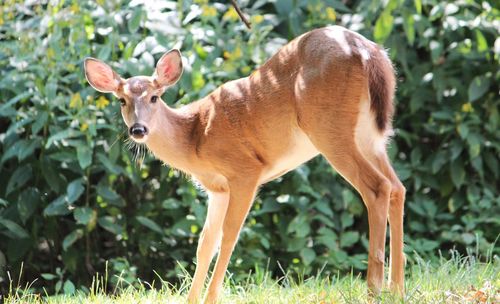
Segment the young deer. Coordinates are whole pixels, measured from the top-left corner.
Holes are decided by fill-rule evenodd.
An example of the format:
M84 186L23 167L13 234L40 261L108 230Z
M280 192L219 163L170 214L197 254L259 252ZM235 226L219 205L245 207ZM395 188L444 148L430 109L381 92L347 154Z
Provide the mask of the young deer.
M393 98L395 83L393 67L384 50L360 35L338 26L331 26L306 33L293 40L248 77L226 83L201 100L177 109L170 108L160 99L166 88L175 84L181 76L183 67L179 50L171 50L161 57L152 76L140 76L123 79L104 63L92 58L85 59L85 71L88 82L98 91L113 94L122 101L121 113L132 139L147 146L158 159L189 174L203 186L209 197L207 218L197 247L197 265L188 299L191 303L198 302L212 259L219 252L205 299L208 303L216 302L222 286L225 272L243 224L259 186L280 176L320 154L360 193L368 210L369 228L368 286L375 294L381 290L384 279L385 244L387 220L390 224L390 286L395 292L403 293L404 278L403 229L403 210L405 191L390 163L386 151L386 143L392 132Z

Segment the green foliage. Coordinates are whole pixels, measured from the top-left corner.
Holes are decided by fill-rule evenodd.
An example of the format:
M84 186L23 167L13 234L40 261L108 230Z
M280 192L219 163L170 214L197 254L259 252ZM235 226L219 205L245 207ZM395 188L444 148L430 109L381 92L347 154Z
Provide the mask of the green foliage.
M204 221L206 197L181 175L148 156L142 162L135 159L139 150L128 151L125 143L126 131L119 117L119 106L111 96L98 94L86 83L82 68L83 58L91 56L110 62L122 76L151 74L156 60L169 48L180 47L186 60L186 69L180 82L162 97L172 106L185 104L204 96L225 81L247 75L290 39L312 28L338 22L386 45L399 73L395 138L389 146L393 162L408 191L406 209L406 249L411 260L414 251L426 259L453 248L463 252L472 247L479 255L496 254L500 251L494 244L500 230L499 167L498 158L500 147L498 85L499 81L498 10L486 2L388 1L383 8L368 0L346 6L340 1L257 1L244 7L254 26L249 32L227 4L202 1L165 1L155 6L146 2L64 1L48 4L20 3L10 0L0 9L0 235L0 258L5 255L8 268L16 277L23 262L26 281L43 276L33 287L52 286L51 292L73 293L76 286L89 283L95 270L103 273L107 259L111 274L133 280L138 277L150 281L156 277L152 269L171 280L177 278L184 267L192 273L196 242ZM253 269L267 265L273 274L281 274L280 267L309 275L323 267L326 274L367 268L367 219L361 198L322 159L318 158L262 188L241 235L230 269L239 281Z

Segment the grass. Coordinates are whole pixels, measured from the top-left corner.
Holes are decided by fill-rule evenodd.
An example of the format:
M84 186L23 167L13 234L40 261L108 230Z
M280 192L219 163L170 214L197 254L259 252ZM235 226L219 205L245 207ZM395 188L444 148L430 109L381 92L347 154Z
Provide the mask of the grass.
M266 274L254 275L249 281L237 284L228 279L221 297L221 303L367 303L371 302L384 303L500 303L500 260L497 256L487 263L482 263L471 257L455 257L450 260L442 260L439 266L433 266L420 259L413 265L407 267L406 294L403 299L396 297L385 291L373 302L367 295L365 281L354 275L323 278L319 275L313 278L303 279L292 279L290 275L286 275L279 280L273 280ZM64 304L81 303L116 303L120 304L151 303L185 303L187 290L190 282L187 278L182 285L176 288L164 282L162 289L151 289L147 283L143 283L136 287L121 287L113 293L105 293L102 280L97 277L88 293L78 291L73 295L44 296L31 292L29 288L14 288L5 299L5 303L21 303L25 304L38 303Z

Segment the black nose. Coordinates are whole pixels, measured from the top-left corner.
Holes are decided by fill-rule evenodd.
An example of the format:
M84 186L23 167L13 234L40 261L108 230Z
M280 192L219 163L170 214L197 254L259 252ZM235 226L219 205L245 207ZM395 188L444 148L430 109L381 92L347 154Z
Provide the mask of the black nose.
M148 134L148 130L144 125L137 123L136 123L130 127L129 132L130 135L137 138L141 138Z

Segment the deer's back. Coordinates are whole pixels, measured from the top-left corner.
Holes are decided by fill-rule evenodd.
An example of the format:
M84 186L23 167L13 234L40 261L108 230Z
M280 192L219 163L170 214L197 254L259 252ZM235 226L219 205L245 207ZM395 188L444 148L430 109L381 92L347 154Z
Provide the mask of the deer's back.
M225 164L237 159L240 171L249 167L268 168L265 181L294 168L319 153L309 140L308 125L313 121L326 121L344 119L351 135L355 127L360 106L360 99L346 100L347 92L357 91L360 98L369 98L367 74L364 68L364 61L370 58L370 54L380 51L375 44L355 33L338 26L332 26L311 31L300 36L289 43L248 77L226 83L220 87L203 101L207 112L202 142L210 153L221 155ZM248 161L240 162L243 157Z

